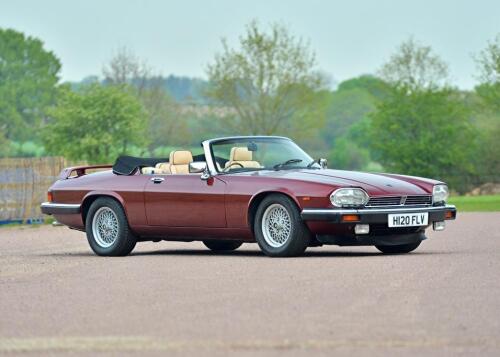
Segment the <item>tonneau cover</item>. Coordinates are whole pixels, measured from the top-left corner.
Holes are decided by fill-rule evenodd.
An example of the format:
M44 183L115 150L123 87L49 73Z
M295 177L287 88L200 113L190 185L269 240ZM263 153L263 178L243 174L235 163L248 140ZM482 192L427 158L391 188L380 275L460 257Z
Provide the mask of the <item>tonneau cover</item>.
M131 175L135 173L139 169L143 167L154 167L158 163L163 162L167 162L170 160L167 158L143 158L128 156L119 156L116 160L112 168L114 173L118 175Z

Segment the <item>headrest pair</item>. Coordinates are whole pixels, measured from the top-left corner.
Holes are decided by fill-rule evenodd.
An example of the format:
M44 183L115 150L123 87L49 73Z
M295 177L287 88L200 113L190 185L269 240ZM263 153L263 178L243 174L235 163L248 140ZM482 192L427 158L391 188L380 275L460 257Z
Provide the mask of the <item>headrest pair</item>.
M193 162L193 157L191 152L186 150L179 150L177 151L173 151L170 153L169 162L172 165L186 165L192 162Z

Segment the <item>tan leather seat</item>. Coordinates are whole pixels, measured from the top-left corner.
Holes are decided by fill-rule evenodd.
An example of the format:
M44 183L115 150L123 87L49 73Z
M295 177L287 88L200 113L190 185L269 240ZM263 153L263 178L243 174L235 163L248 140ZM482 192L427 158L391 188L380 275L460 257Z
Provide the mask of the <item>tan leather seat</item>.
M169 158L170 170L172 174L189 174L189 163L193 162L193 157L191 152L186 150L178 150L176 151L172 151Z
M225 168L231 167L235 168L241 167L238 164L239 164L245 168L261 168L260 162L252 160L253 153L245 147L234 147L231 149L229 161L225 163Z
M155 166L155 173L162 174L171 174L170 165L171 164L167 162L163 162L161 163L157 163Z

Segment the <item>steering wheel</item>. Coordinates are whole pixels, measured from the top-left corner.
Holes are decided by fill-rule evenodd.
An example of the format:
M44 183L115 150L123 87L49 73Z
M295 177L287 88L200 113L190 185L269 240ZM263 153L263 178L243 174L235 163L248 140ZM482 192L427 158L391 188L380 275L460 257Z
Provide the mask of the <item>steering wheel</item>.
M228 172L231 168L231 167L235 165L239 165L242 169L243 168L245 167L240 163L236 162L232 162L232 163L228 165L228 166L223 169L223 172Z

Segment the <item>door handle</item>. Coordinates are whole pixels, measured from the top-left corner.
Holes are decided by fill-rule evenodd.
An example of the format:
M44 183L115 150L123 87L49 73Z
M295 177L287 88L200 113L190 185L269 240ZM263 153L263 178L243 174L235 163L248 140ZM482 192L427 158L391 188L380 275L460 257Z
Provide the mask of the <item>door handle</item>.
M158 184L164 181L164 178L158 177L154 177L150 179L152 180L150 181L153 181L153 183Z

